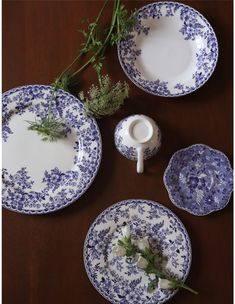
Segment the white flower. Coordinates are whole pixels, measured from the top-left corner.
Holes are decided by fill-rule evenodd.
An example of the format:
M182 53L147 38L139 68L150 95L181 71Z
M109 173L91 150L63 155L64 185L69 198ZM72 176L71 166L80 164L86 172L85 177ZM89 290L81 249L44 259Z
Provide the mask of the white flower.
M136 255L137 259L137 264L136 264L138 268L142 269L146 269L146 268L148 265L148 261L139 254Z
M122 235L128 237L130 236L130 229L128 225L125 225L122 229Z
M163 289L171 289L173 288L172 283L172 282L166 279L163 279L159 278L158 284L158 288Z
M112 251L113 255L120 257L125 256L126 254L126 249L119 245L117 245L113 247Z
M140 239L137 243L137 245L140 250L146 250L144 249L151 247L149 246L148 237L144 237L146 238Z

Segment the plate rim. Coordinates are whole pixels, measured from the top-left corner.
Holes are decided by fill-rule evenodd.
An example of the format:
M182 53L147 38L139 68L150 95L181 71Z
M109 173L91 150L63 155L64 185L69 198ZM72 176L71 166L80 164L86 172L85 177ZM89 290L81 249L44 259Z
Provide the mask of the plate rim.
M89 273L88 268L86 261L87 256L86 251L87 246L89 238L89 236L92 230L96 225L97 220L102 216L106 214L109 211L118 206L124 205L131 202L136 201L150 205L154 205L164 209L172 215L174 219L176 219L183 229L184 230L184 234L186 238L186 243L187 241L189 252L188 250L189 257L189 261L186 272L184 282L186 281L189 274L192 263L192 246L190 238L186 228L182 221L179 218L173 211L164 205L158 202L151 200L143 198L131 198L123 200L122 200L115 203L106 208L95 217L90 225L85 238L83 248L83 262L87 276L90 282L99 294L109 301L110 303L114 304L118 304L120 303L112 300L100 290L98 286L96 286L92 279L92 278ZM179 290L180 289L175 289L171 294L161 301L155 304L162 304L164 303L174 296Z
M211 30L212 31L216 41L216 50L217 48L216 58L214 62L214 65L208 74L204 82L197 86L192 90L182 93L174 93L162 95L158 93L154 93L144 88L134 79L130 76L124 67L124 64L121 55L120 46L121 42L122 41L118 42L117 47L118 59L123 71L130 81L134 84L140 89L154 96L165 97L165 98L169 97L173 98L174 97L179 97L187 95L192 93L196 91L204 85L209 80L216 68L218 62L219 52L219 45L217 37L213 28L207 18L202 15L199 11L191 6L188 5L181 2L177 2L169 1L170 2L163 1L155 2L157 1L144 5L137 10L137 15L139 11L140 10L149 6L156 5L165 5L178 4L184 7L186 7L192 10L198 15L199 15L206 24Z
M89 181L84 189L85 190L72 198L72 199L68 200L66 204L54 209L55 210L47 210L49 211L41 210L42 211L36 210L25 210L19 211L21 210L11 208L5 205L3 199L2 200L2 207L10 211L11 211L22 214L29 215L42 215L56 212L70 205L79 199L89 188L93 182L98 173L101 164L102 158L102 139L100 130L96 120L94 118L88 117L96 124L99 139L98 144L98 149L97 156L98 154L96 171L92 178ZM23 89L23 88L34 87L39 87L45 89L50 89L54 87L51 85L42 84L34 83L36 84L23 85L15 87L6 91L2 93L2 101L4 97ZM78 102L82 104L82 108L84 108L84 104L82 103L80 99L68 92L62 89L59 89L58 92L61 92L69 97L71 97L78 100Z
M224 158L225 158L228 164L228 166L233 176L233 169L231 165L230 161L226 154L221 151L217 149L215 149L205 144L199 143L188 146L188 147L180 149L173 153L164 172L163 177L163 182L166 189L171 202L178 208L182 210L186 211L191 214L197 216L202 217L221 210L225 208L228 204L230 202L231 196L233 192L233 187L231 190L228 199L223 206L217 209L214 209L209 211L202 214L199 214L196 212L191 211L191 209L180 206L173 197L170 190L169 189L169 183L167 183L166 176L168 173L171 167L174 160L175 155L177 155L184 151L190 150L192 148L197 146L201 146L206 148L207 149L214 151L219 154Z

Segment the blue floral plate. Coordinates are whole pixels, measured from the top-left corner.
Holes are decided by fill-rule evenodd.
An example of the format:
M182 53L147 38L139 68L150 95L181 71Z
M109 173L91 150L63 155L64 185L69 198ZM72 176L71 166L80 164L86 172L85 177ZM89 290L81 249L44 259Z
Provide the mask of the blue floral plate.
M189 272L192 257L190 240L186 230L181 221L177 218L175 214L162 205L152 201L140 199L129 199L131 200L122 201L112 206L101 213L90 227L84 245L84 260L85 266L89 279L98 292L112 303L123 304L158 304L163 303L173 296L177 291L157 289L152 293L147 292L147 286L152 279L151 275L147 275L137 267L133 257L122 257L113 255L113 248L122 235L121 231L123 226L127 224L130 228L131 237L137 239L147 236L152 248L159 258L159 267L165 271L170 276L185 281Z
M173 204L180 208L185 210L192 214L199 216L206 215L214 211L221 210L228 204L233 188L233 172L228 158L221 152L202 144L196 144L187 148L177 151L172 157L164 174L164 182L170 198Z
M209 79L215 68L218 57L218 44L216 36L212 27L203 15L191 7L181 3L173 2L156 2L144 6L137 11L137 21L135 26L126 39L120 42L118 46L118 52L119 60L124 71L131 81L143 90L149 93L160 96L172 97L185 95L194 91L200 87Z
M2 97L2 107L3 119L2 134L3 142L2 146L3 156L3 186L2 203L5 208L15 211L28 214L42 214L58 210L72 203L84 193L92 182L97 172L101 159L101 138L99 130L95 120L85 116L83 105L78 99L63 90L58 90L56 100L52 101L51 112L57 118L61 118L64 124L66 133L65 137L54 142L50 142L44 141L33 131L28 130L28 122L47 115L52 91L52 86L36 85L29 85L16 88L5 92Z

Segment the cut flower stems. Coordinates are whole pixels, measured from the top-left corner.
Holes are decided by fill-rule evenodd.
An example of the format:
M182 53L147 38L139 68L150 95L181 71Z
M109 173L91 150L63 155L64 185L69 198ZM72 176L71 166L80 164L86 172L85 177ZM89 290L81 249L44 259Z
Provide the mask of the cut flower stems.
M28 121L30 130L36 131L45 140L53 141L63 136L63 123L62 119L54 117L51 109L53 100L57 98L57 91L60 89L70 92L71 84L80 73L90 66L93 67L97 75L97 80L98 84L92 84L86 97L85 92L80 92L79 97L84 103L84 107L86 115L98 118L105 116L109 116L115 113L120 107L128 96L129 88L126 82L121 82L113 83L109 75L103 75L102 72L103 63L107 49L111 46L116 45L118 42L126 37L136 23L136 13L129 14L120 0L111 1L105 0L101 9L94 22L88 24L87 31L80 30L86 40L81 44L79 53L74 59L59 76L52 85L53 89L48 112L47 117L42 117L34 121ZM102 28L99 23L101 18L104 13L105 9L109 3L113 5L113 9L110 23L107 28ZM88 57L84 64L79 66L80 59L85 56Z
M148 285L147 291L150 293L157 289L157 288L162 289L175 289L180 288L185 289L197 296L198 292L188 286L181 281L177 279L171 277L157 267L156 262L157 256L151 248L147 237L136 242L131 238L130 231L128 226L124 226L122 230L123 238L118 240L117 245L113 249L113 254L117 256L125 256L129 257L132 256L136 261L136 266L143 271L148 275L153 274L155 277Z

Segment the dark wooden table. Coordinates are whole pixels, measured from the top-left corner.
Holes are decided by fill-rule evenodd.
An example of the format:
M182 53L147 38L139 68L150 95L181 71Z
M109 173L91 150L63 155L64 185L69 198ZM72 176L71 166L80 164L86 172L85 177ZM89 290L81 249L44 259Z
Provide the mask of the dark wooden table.
M170 201L162 179L164 171L172 154L179 149L195 143L203 143L223 151L232 159L232 33L232 1L207 1L182 1L198 10L210 21L217 35L220 48L218 64L214 73L207 83L193 94L175 99L151 96L134 86L125 76L118 62L116 48L110 51L105 62L105 69L114 80L126 80L130 85L130 98L116 115L98 122L103 140L103 156L101 166L97 176L91 187L79 200L63 210L43 216L29 216L3 210L3 304L47 304L108 303L92 286L88 279L83 264L83 243L89 227L100 212L115 202L130 198L145 198L160 202L174 212L184 223L192 240L193 258L191 270L187 282L201 293L197 296L181 291L168 303L193 304L232 304L232 233L233 207L232 202L222 211L203 217L196 217L176 208ZM23 84L50 84L54 79L72 60L83 38L76 30L82 27L81 20L85 17L94 19L102 3L98 1L5 1L3 3L3 91ZM119 120L132 113L142 113L153 117L160 125L163 136L162 148L156 157L146 162L146 171L142 176L135 173L135 163L124 158L116 151L113 140L114 129ZM96 81L95 75L90 68L81 77L81 88L86 90L92 82ZM128 10L141 7L150 1L125 1ZM111 14L111 5L108 10Z

